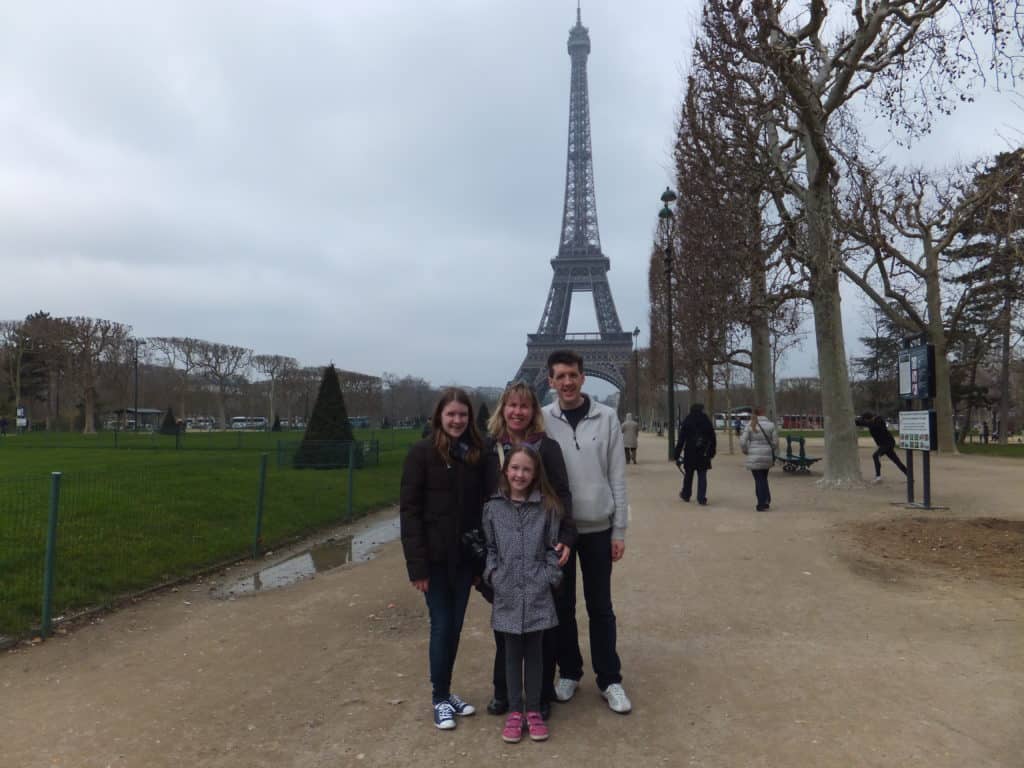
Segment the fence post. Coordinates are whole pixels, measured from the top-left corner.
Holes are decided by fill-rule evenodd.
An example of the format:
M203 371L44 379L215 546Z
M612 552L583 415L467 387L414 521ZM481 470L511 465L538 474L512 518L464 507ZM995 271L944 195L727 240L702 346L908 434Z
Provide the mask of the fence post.
M46 545L44 572L41 636L45 638L51 634L51 626L52 604L56 550L60 486L62 473L52 471L49 502L49 512Z
M347 502L346 519L350 522L353 516L354 496L354 474L355 452L355 440L351 440L349 444L347 482Z
M262 527L267 465L267 453L262 453L260 459L260 465L256 517L256 525L252 553L253 559L259 558L262 542Z

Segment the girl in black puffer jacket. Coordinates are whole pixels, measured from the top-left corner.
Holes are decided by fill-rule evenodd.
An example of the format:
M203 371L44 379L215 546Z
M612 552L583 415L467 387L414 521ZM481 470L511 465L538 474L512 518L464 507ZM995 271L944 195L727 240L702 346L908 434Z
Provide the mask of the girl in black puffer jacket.
M415 588L424 593L430 617L429 657L435 725L442 729L455 728L455 716L474 714L476 709L451 692L450 686L461 630L472 583L482 570L482 562L474 561L471 549L463 544L464 533L480 529L482 507L493 476L497 474L496 457L486 449L476 428L471 401L463 389L451 388L443 392L431 418L432 436L416 443L410 449L403 468L400 499L401 534L409 579Z

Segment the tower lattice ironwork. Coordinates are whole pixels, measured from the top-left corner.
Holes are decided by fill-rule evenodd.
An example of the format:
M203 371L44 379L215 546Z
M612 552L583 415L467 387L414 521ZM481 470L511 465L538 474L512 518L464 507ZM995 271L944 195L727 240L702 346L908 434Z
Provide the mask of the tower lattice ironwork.
M584 357L586 373L609 382L624 391L632 350L632 335L622 330L607 278L610 262L601 250L592 159L587 70L587 60L591 47L588 29L582 25L579 6L576 25L570 30L567 46L571 62L571 82L565 191L560 243L556 257L551 260L554 274L538 331L528 335L526 357L515 378L530 382L541 397L547 390L546 358L553 350L570 348ZM598 328L596 333L567 333L572 298L575 292L589 292L593 298Z

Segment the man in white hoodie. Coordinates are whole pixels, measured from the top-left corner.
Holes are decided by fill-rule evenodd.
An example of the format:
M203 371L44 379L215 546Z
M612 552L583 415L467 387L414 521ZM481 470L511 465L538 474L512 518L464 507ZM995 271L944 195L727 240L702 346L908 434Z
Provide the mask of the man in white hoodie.
M582 357L569 350L553 352L548 359L549 385L557 392L557 401L544 408L546 434L560 443L573 499L573 515L579 534L576 547L563 569L564 577L558 596L559 610L558 647L555 653L560 675L555 687L556 698L563 702L570 701L584 672L576 619L576 561L579 560L590 627L591 658L599 689L613 711L624 715L631 711L631 703L622 687L621 664L616 649L616 621L611 598L612 565L624 555L628 511L625 484L625 457L620 423L614 410L593 400L581 391L585 380Z

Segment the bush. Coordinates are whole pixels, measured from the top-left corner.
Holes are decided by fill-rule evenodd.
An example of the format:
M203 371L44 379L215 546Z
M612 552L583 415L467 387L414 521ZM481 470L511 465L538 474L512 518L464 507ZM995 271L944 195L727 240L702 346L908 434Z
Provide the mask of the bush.
M325 369L315 404L301 443L293 459L293 467L298 468L339 468L347 466L347 449L341 450L338 444L352 442L354 438L346 407L336 371L332 363ZM362 463L357 456L356 467Z
M166 412L158 432L163 435L176 435L178 432L178 424L173 412L173 408L169 407Z

